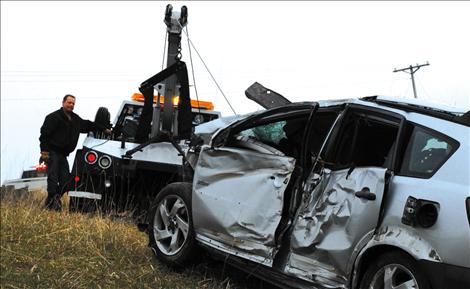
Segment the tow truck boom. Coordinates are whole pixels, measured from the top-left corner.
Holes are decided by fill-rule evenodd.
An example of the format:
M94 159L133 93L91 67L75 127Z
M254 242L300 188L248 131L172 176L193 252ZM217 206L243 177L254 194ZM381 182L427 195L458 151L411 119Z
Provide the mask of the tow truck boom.
M183 139L189 139L191 132L191 106L189 92L189 85L186 65L181 59L181 33L183 28L187 22L187 9L184 5L180 11L173 11L172 4L167 4L164 21L167 27L168 42L167 59L167 68L148 79L142 83L139 89L144 96L144 106L136 136L136 140L141 143L149 140L153 142L170 138ZM178 111L176 112L173 105L173 98L179 95ZM155 89L158 93L156 107L153 107ZM163 96L163 115L161 109L160 96Z

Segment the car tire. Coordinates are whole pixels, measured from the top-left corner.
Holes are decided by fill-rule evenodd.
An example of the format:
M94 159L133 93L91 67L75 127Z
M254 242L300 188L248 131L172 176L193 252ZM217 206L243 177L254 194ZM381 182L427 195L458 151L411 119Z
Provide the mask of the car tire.
M401 288L430 289L427 279L415 260L404 252L394 251L380 255L367 267L360 284L360 289L382 289L395 288L401 285Z
M180 182L170 184L163 188L158 194L150 212L150 225L148 229L149 239L149 244L157 259L173 267L182 267L190 263L194 260L198 253L193 226L192 217L191 200L192 184Z

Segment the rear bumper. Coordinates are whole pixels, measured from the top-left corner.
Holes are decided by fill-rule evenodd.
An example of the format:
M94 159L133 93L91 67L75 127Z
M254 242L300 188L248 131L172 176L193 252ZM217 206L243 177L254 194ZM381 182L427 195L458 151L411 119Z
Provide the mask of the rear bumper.
M100 207L102 196L101 194L83 191L69 191L68 194L70 198L69 207L69 212L78 212L87 213L96 212Z
M433 289L457 289L470 288L470 268L429 261L423 261L419 261L427 277L431 281L431 285Z
M69 197L73 197L90 199L101 200L102 196L103 195L95 193L83 191L69 191L68 193Z

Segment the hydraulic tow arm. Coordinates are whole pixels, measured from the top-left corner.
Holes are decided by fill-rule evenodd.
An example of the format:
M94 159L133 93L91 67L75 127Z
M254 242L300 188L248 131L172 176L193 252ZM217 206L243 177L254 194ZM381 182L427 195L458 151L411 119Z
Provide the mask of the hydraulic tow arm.
M131 158L133 154L149 144L162 141L170 141L173 145L177 144L175 140L182 139L189 139L192 131L192 122L188 75L186 65L181 59L181 33L183 28L187 22L187 9L184 5L180 11L173 11L172 4L167 4L164 21L167 27L168 42L167 57L167 68L146 80L140 86L139 90L144 96L144 105L137 130L136 137L136 141L142 144L133 149L126 152L124 157ZM180 97L176 112L173 101L176 96ZM153 107L155 90L158 91L156 107ZM160 96L163 95L163 112L161 109ZM182 149L177 147L178 151Z

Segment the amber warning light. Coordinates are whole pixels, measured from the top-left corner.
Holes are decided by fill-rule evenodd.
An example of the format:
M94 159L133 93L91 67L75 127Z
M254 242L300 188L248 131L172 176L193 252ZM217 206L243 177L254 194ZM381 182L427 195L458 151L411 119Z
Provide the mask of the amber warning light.
M213 110L214 106L212 102L206 101L196 100L192 99L191 102L191 107L193 108L197 108L209 110ZM138 93L134 93L131 98L131 99L137 101L142 102L144 101L144 97L143 95ZM176 96L172 98L173 102L173 106L177 106L179 102L179 98L180 97ZM164 97L160 95L160 104L164 104ZM154 103L156 103L158 98L157 96L154 96Z
M39 171L43 171L47 169L47 166L45 162L42 162L36 165L35 166L36 171L41 172Z

